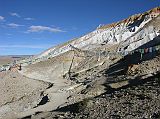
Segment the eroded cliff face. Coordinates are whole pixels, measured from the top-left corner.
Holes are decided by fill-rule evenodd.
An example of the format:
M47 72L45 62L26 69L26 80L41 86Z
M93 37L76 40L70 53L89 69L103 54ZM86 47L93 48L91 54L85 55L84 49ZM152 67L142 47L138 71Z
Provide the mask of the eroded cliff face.
M86 49L91 49L95 47L97 45L103 44L107 44L112 45L119 44L120 46L119 48L122 50L126 50L130 51L135 49L148 42L153 40L154 38L158 37L160 28L159 27L160 23L159 25L160 18L159 16L160 12L160 8L158 7L141 14L137 14L116 23L111 24L98 27L97 29L92 32L77 39L71 41L67 43L51 48L38 56L36 57L40 58L49 56L49 55L53 57L66 52L70 50L69 44L81 49L81 48Z
M160 41L160 16L156 16L158 17L154 18L149 22L145 24L145 26L140 29L135 33L129 37L124 40L124 41L119 44L120 48L119 46L119 51L120 49L122 50L131 51L143 46L144 44L147 48L148 47L158 44Z
M73 105L77 103L81 105L81 101L86 101L83 99L92 99L94 105L87 106L88 109L83 108L84 110L80 115L84 113L85 117L87 112L88 117L96 117L100 114L100 118L105 118L112 117L117 111L117 103L119 107L118 110L119 117L131 118L131 113L133 118L143 117L148 118L153 116L157 111L159 115L159 112L158 108L160 103L158 92L160 92L159 84L155 82L157 77L155 77L153 85L151 79L147 77L153 78L152 76L159 76L160 68L160 53L157 52L157 56L153 58L153 56L146 61L140 62L139 56L135 55L130 56L129 58L119 55L111 57L105 56L99 57L101 54L95 54L89 58L84 54L87 52L78 51L77 55L75 55L75 51L70 51L73 46L83 50L97 51L105 49L104 50L113 52L122 51L131 51L140 47L149 47L160 43L160 8L155 8L142 14L134 15L122 21L108 25L98 27L96 30L79 38L67 42L49 49L39 55L21 60L17 64L22 63L22 67L20 71L17 68L21 67L20 65L14 65L18 67L8 66L11 71L4 72L0 72L0 79L4 79L0 83L2 98L0 100L0 118L6 117L27 118L54 118L52 114L57 112L53 110L64 108L69 105ZM64 118L70 118L75 113L65 112ZM129 59L132 59L138 63L134 63ZM145 109L151 110L149 114ZM78 55L84 55L82 57L78 57ZM82 118L82 115L76 118ZM142 59L146 59L144 55ZM1 67L4 68L7 70L7 67ZM131 110L127 111L132 106ZM150 80L150 84L147 83ZM135 85L135 88L131 87Z

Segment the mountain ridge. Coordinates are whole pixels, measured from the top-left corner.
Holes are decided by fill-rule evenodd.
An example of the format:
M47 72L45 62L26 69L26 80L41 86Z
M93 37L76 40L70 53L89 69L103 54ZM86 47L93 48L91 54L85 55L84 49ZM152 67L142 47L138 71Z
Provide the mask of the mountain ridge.
M151 15L152 17L152 14L155 18L154 14L157 13L159 14L160 12L160 7L155 7L157 8L154 8L143 13L139 13L139 14L132 15L128 18L121 20L117 22L113 23L98 27L98 29L104 29L117 26L118 25L122 23L124 23L128 24L130 22L134 22L134 21L142 18L144 14L145 15Z
M97 45L99 44L100 45L104 43L107 44L112 44L112 45L122 42L120 41L124 41L131 36L136 33L139 29L143 28L148 22L153 20L155 18L160 14L160 7L156 7L144 13L136 15L133 15L127 19L121 21L108 25L107 26L107 27L102 29L102 27L95 30L79 38L77 38L67 42L54 47L50 48L36 57L37 58L45 57L46 56L51 55L51 57L53 57L65 52L66 52L72 49L69 47L69 43L70 44L78 48L91 49ZM125 22L127 24L122 24ZM154 15L156 16L151 16Z
M157 119L160 117L160 94L159 96L160 88L160 33L160 17L159 9L156 8L150 11L158 11L156 15L154 16L145 13L134 18L128 18L126 24L122 23L114 27L110 27L103 29L97 29L79 38L72 40L51 48L43 52L39 55L32 56L15 62L0 70L0 79L2 79L0 83L1 90L0 118L9 119L7 118L18 119L37 119L42 118L46 119L55 118L61 119L72 118L100 118L104 119L109 118L127 118L150 118L156 115Z

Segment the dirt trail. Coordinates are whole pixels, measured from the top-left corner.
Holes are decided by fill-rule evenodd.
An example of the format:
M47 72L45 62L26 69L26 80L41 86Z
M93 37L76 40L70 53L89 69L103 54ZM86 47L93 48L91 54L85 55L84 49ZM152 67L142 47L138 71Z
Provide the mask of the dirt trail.
M31 109L28 110L20 113L18 114L18 118L21 118L26 117L26 116L35 114L37 112L49 111L57 109L59 106L65 104L67 101L67 97L71 96L70 95L70 92L64 89L68 88L67 87L69 88L71 84L68 80L67 82L66 79L59 78L55 78L57 79L53 81L52 79L53 84L54 83L52 87L48 89L44 92L44 95L47 95L49 100L46 104L38 106L38 107Z
M23 71L18 72L25 76L31 79L44 81L45 82L51 83L54 85L43 92L44 96L47 96L49 100L45 104L41 105L39 105L36 107L22 112L18 114L17 113L18 118L22 118L27 116L35 114L37 112L45 111L49 111L57 109L57 107L58 107L64 104L68 101L67 99L71 94L70 88L73 86L69 80L63 78L62 75L64 71L62 63L55 63L54 64L55 60L46 60L49 62L41 62L27 67L23 67L22 70ZM71 63L70 64L70 60L65 66L65 68L67 71L69 67Z

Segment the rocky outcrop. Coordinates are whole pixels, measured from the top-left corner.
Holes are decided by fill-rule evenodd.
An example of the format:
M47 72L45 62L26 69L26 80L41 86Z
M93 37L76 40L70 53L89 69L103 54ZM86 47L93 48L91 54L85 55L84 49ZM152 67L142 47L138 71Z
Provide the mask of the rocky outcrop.
M131 43L133 43L126 49L130 51L140 46L141 45L143 45L142 42L145 43L151 41L156 37L159 35L159 30L158 26L152 26L152 25L146 28L145 26L151 22L155 21L155 20L159 19L158 15L160 14L160 8L158 7L141 14L133 15L127 19L109 25L101 26L94 31L83 36L79 38L73 40L61 45L51 48L48 50L37 56L36 58L44 59L46 57L53 57L59 55L68 51L71 50L71 47L69 47L69 43L70 44L78 48L89 49L90 49L94 48L97 44L101 45L103 43L112 45L122 43L126 45L121 45L122 50L123 49L128 45ZM141 44L139 45L136 44Z
M22 63L23 67L24 66L46 60L49 58L53 57L58 56L72 50L73 49L69 46L71 45L80 49L87 50L93 49L100 46L105 44L109 46L110 47L116 45L118 45L117 51L122 51L124 50L131 51L147 43L152 41L155 42L155 37L156 39L158 38L159 40L160 28L160 15L159 17L160 11L160 7L158 7L141 14L132 15L131 17L130 17L121 21L112 24L106 25L101 25L95 30L79 38L74 39L65 43L51 48L45 51L38 55L22 60L21 60L17 63Z
M60 111L58 112L66 110L69 115L63 118L69 118L73 115L73 118L141 118L151 118L155 116L159 116L160 109L158 108L160 104L159 95L160 90L159 85L156 80L159 79L158 74L160 70L160 58L159 51L154 52L155 55L149 58L147 56L153 53L145 53L143 57L139 57L136 52L132 54L122 57L123 56L116 51L131 51L139 48L143 48L153 46L159 44L160 23L159 8L155 8L145 13L131 16L127 19L121 21L107 26L101 26L91 33L58 46L51 48L36 56L16 62L16 64L22 64L22 70L17 72L11 72L8 74L2 74L5 72L0 72L0 76L3 80L0 83L2 89L1 94L3 98L0 100L1 104L0 113L12 117L11 111L15 112L17 118L53 118L57 115L55 110ZM101 49L105 55L105 53L112 54L113 58L107 55L101 57ZM12 71L21 67L17 66L11 68ZM66 109L71 107L72 111L79 110L76 113ZM74 107L78 104L78 106Z

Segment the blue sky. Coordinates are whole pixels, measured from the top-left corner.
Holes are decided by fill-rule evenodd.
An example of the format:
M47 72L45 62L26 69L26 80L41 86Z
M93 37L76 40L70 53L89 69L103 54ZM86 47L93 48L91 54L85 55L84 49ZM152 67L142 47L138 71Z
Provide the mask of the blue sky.
M155 7L159 6L160 0L0 0L0 55L18 55L37 54L48 48L64 42L81 36L85 34L94 30L100 24L107 24L121 20L131 15L138 13L144 12Z

